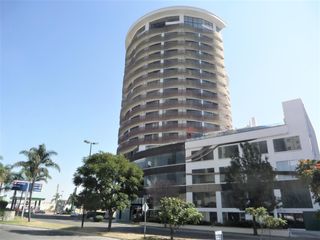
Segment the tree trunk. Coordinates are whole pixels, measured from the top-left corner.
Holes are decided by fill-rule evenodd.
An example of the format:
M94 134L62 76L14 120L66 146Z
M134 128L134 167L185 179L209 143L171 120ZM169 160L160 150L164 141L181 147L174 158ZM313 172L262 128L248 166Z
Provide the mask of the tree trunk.
M30 192L29 200L28 211L28 222L30 222L31 218L31 204L32 196L33 188L35 181L33 178L31 185Z
M173 239L174 232L173 227L170 223L170 239L173 240L174 238Z
M3 183L1 181L0 188L0 195L1 195Z
M12 198L12 202L11 205L10 210L13 210L16 203L16 196L17 190L14 190L14 194Z
M254 215L253 217L253 235L258 235L257 230L256 219Z
M111 228L113 215L113 211L111 210L109 210L108 213L108 227L107 231L110 232Z
M23 195L24 192L22 190L21 193L18 205L17 210L19 210L15 213L18 214L20 211L20 207Z

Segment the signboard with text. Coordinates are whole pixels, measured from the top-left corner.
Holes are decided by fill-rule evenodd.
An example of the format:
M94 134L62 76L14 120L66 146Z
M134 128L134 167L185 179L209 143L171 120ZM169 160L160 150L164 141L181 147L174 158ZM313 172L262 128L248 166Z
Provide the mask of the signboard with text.
M28 187L28 183L29 184L29 188L28 191L30 191L31 185L31 183L29 183L26 181L14 181L12 184L11 190L24 191L26 191ZM40 183L34 183L33 190L35 192L41 192L42 188L42 184Z

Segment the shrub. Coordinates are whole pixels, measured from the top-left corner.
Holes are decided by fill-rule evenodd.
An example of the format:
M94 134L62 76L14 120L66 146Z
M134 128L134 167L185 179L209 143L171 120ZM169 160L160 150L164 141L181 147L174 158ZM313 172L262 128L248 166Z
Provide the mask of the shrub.
M8 202L4 200L0 200L0 209L4 210L4 208L5 210L8 204Z
M94 222L99 222L103 221L104 217L102 215L98 215L93 218Z

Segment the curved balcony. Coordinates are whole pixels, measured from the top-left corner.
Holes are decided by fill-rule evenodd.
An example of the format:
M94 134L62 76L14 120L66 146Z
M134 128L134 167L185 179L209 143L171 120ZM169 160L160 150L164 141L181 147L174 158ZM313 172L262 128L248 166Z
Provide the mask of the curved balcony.
M187 136L181 136L173 137L167 136L169 137L159 137L156 139L147 139L149 140L141 139L134 139L134 140L122 143L119 146L118 151L124 152L128 150L133 147L140 145L149 144L162 144L172 142L185 141L187 138Z

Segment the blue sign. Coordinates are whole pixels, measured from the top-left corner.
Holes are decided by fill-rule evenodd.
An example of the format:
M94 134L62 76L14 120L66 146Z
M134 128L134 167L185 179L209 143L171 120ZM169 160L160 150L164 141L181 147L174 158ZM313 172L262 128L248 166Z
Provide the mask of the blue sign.
M16 181L14 182L13 183L11 190L12 188L12 190L25 191L27 190L28 182Z
M14 181L12 185L11 190L26 191L28 186L28 182L22 181ZM35 192L41 192L42 188L42 184L38 183L34 183L33 190ZM30 191L31 187L31 183L29 183L29 187L28 191Z

